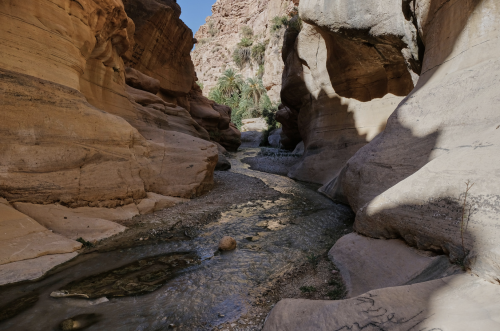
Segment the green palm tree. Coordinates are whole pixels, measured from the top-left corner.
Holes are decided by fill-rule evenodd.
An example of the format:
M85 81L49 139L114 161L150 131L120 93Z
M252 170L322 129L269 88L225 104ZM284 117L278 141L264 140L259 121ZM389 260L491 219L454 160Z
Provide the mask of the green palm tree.
M223 94L217 86L213 88L212 88L209 93L209 98L219 104L224 104L225 100L225 98Z
M243 119L252 118L258 116L258 106L255 105L253 99L251 98L246 97L242 97L238 106L237 110L237 114Z
M261 80L256 78L248 78L246 83L244 86L242 93L242 99L253 99L253 103L257 108L259 106L259 102L262 96L266 93L266 89L265 89Z
M231 68L225 71L218 81L218 87L221 92L228 98L232 96L241 92L244 82L242 76L238 74Z

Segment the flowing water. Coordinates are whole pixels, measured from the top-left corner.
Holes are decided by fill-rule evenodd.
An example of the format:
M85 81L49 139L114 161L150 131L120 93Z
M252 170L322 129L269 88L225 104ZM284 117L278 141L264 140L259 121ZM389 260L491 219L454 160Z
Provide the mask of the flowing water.
M0 306L4 305L4 316L20 307L25 308L23 312L0 322L0 330L53 330L72 329L61 322L73 317L73 329L99 330L209 330L222 323L235 320L249 309L255 290L295 264L304 262L309 254L316 254L330 248L352 218L349 208L334 203L306 185L281 176L250 170L240 159L257 154L258 150L245 150L234 155L231 160L233 172L261 179L266 185L284 194L278 201L256 201L233 206L221 215L219 219L196 230L191 240L169 242L102 253L93 253L80 256L53 274L40 281L0 288ZM234 252L217 253L218 240L227 235L236 239L238 247ZM50 293L62 290L90 298L75 297L53 298Z

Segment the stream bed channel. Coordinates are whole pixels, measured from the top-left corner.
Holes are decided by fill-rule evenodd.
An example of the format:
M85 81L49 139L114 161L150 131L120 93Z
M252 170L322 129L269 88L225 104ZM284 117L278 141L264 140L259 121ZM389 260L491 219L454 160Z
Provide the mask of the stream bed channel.
M123 331L154 330L212 330L219 325L236 320L250 308L260 289L292 266L307 259L308 255L323 252L330 248L352 222L353 215L349 208L333 202L316 191L311 186L282 176L252 170L240 160L257 154L259 149L247 149L231 155L232 172L260 179L269 187L281 193L281 198L274 200L261 200L232 205L215 220L196 229L189 240L172 241L102 252L83 254L38 281L0 287L0 330L32 331L37 330L119 330ZM238 246L235 251L217 252L218 242L223 236L230 236L236 239Z

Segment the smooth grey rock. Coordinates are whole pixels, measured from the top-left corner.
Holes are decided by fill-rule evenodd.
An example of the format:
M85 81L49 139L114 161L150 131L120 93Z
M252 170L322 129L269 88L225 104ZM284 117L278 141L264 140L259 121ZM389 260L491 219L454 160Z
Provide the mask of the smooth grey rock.
M35 280L41 277L53 268L70 260L77 256L79 253L73 252L73 253L46 255L41 257L0 265L0 285L15 283L28 280Z
M271 132L270 133L268 137L268 142L270 146L276 148L280 148L281 146L281 137L282 129L280 128L278 129L276 129Z
M408 246L401 240L389 240L368 238L355 233L351 233L339 239L329 252L329 257L340 270L348 292L348 297L354 297L375 289L405 285L443 278L462 271L459 268L451 264L445 255L431 256L426 252L419 251Z
M332 301L293 299L285 299L281 301L274 307L265 323L263 331L380 331L411 331L415 330L424 331L441 331L500 330L500 299L500 286L492 284L474 276L468 275L453 276L437 280L411 285L387 288L371 291L360 296L345 300Z
M445 253L454 261L464 260L464 251L469 254L465 264L476 274L496 284L500 278L500 173L499 169L500 153L500 42L500 7L497 0L467 1L435 1L423 0L418 2L416 15L426 48L421 76L415 89L402 101L388 120L385 131L355 154L348 162L348 169L341 179L342 189L356 215L355 228L358 233L377 238L402 238L412 246ZM466 209L462 210L467 180L475 184L468 194ZM462 214L467 225L464 233L461 228Z
M292 154L301 155L303 155L304 151L304 142L302 141L298 144L297 145L295 149L294 149Z

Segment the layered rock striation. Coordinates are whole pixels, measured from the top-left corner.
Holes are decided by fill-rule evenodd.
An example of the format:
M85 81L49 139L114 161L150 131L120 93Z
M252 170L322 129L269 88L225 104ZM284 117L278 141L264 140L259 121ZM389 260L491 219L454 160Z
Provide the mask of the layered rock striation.
M190 134L206 140L211 140L221 144L229 150L234 151L240 146L240 137L239 132L231 121L231 109L225 106L219 105L203 96L198 84L196 75L190 53L194 44L193 33L179 18L179 14L176 5L172 7L161 5L134 34L135 44L127 65L159 82L158 98L175 105L187 112L187 118L190 118L192 129ZM174 130L185 133L185 129L176 124ZM140 17L147 17L150 12L145 10ZM137 10L129 10L138 16ZM147 101L149 108L153 101Z
M0 77L1 105L0 136L3 142L0 148L0 198L4 198L8 213L0 213L0 225L3 235L16 241L2 240L1 264L53 254L71 254L82 245L64 237L96 240L120 232L126 229L111 222L120 208L125 208L130 217L169 205L169 197L191 198L204 193L213 186L213 172L218 160L219 149L204 126L205 117L191 114L191 93L196 77L189 53L193 45L192 33L179 18L180 8L166 1L133 2L142 12L136 11L139 30L128 16L122 1L106 0L84 1L63 1L30 0L21 2L0 2L2 22L0 29ZM230 110L203 99L210 108L217 109L218 118L213 124L223 133L217 141L234 149L239 146L239 132L229 124ZM10 224L25 217L27 230L21 230ZM54 204L50 215L36 206ZM45 237L42 241L33 242L31 233ZM89 210L96 207L111 211L95 213ZM25 252L13 261L11 253ZM91 208L76 213L74 208ZM24 216L13 207L31 216ZM91 226L94 231L84 231Z
M93 2L83 7L71 1L67 9L42 1L40 6L34 0L27 4L3 4L1 9L7 22L2 26L3 43L2 69L3 109L2 132L7 143L2 147L2 195L10 200L43 203L58 202L69 205L85 205L93 202L124 201L143 198L147 190L168 195L190 196L202 193L204 185L210 185L212 168L217 159L212 155L216 149L210 143L179 134L177 141L150 142L136 130L139 125L131 125L126 122L141 122L125 88L124 65L120 56L128 49L129 43L127 32L128 19L122 6L104 2L99 5ZM181 170L186 181L180 181L161 170L166 167L171 169L183 163L198 163L205 169ZM185 160L174 161L164 156L174 151L187 150ZM194 162L191 155L200 155L199 162ZM194 177L198 180L188 185L183 184ZM27 34L37 36L31 39Z

